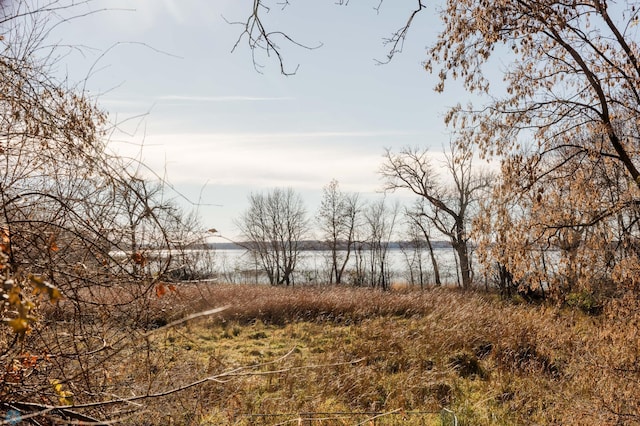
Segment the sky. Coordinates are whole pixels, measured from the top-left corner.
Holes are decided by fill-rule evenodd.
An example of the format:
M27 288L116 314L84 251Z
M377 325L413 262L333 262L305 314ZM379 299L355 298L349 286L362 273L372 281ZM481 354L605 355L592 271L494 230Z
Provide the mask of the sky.
M427 46L432 45L441 26L435 6L420 13L414 22L402 52L386 65L377 65L376 60L385 59L388 50L382 40L404 24L415 6L415 0L384 1L379 11L373 10L380 0L353 2L341 7L333 1L293 1L283 10L276 6L265 17L270 28L287 33L301 43L320 48L309 50L284 42L280 45L288 71L297 69L295 76L283 76L275 59L256 51L256 67L245 39L231 52L243 29L229 22L246 20L254 2L247 0L94 0L77 8L87 16L60 24L50 36L58 43L75 46L58 66L72 80L81 80L118 127L110 136L110 148L123 155L136 157L169 181L182 196L175 198L187 209L197 208L205 228L214 228L232 240L239 237L234 221L247 209L249 193L269 190L275 187L291 187L302 195L312 218L319 205L323 187L335 178L343 191L360 193L365 197L378 197L383 184L378 173L385 147L394 150L407 146L429 147L437 164L443 160L441 153L451 136L442 119L448 107L467 100L469 96L453 84L443 95L433 91L437 78L423 69ZM397 194L401 200L411 200L410 194Z

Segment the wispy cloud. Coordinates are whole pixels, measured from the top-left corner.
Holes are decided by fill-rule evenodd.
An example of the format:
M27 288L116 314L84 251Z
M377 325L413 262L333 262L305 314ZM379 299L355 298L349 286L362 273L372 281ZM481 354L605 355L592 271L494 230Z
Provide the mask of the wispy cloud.
M201 133L192 132L186 133L165 133L153 135L156 138L164 141L189 139L192 142L200 142L208 143L212 141L218 142L249 143L262 143L271 142L280 144L284 142L294 142L298 143L307 140L325 139L330 140L334 140L346 138L372 138L381 137L390 138L412 136L424 137L424 133L412 131L396 130L359 130L337 131L307 131L285 132L247 132L211 133L207 132Z
M159 102L196 103L212 103L235 102L257 102L290 101L296 99L292 97L271 97L249 96L197 96L175 95L164 95L160 96L149 97L137 96L129 96L125 98L119 97L113 97L105 96L100 99L100 104L106 107L139 107L141 106L148 107Z
M194 102L251 102L274 101L288 101L296 99L292 97L271 97L249 96L241 96L237 95L231 96L196 96L174 95L164 95L156 99L160 100Z
M137 107L141 105L150 106L153 102L147 99L122 98L110 97L101 97L99 100L99 104L105 107L111 106L112 107L121 107L125 106L130 107Z

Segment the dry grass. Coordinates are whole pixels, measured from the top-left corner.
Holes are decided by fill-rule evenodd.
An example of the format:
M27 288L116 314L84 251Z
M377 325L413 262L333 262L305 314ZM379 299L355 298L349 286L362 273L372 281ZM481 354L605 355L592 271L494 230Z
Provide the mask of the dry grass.
M134 335L123 347L112 345L113 356L106 358L91 380L103 400L152 394L176 388L209 376L215 379L171 395L104 407L99 414L119 417L132 424L286 424L303 419L315 419L305 424L357 424L377 416L375 424L448 424L452 417L443 408L452 410L460 425L519 424L633 424L640 422L640 375L637 365L640 354L638 302L631 298L610 303L599 317L592 317L574 309L506 303L489 294L463 293L454 289L384 293L367 289L315 287L311 288L283 288L237 285L183 286L162 296L145 298L144 315L108 317L122 324L101 325L114 343L119 338L118 329ZM222 313L171 327L162 326L191 313L224 305L231 306ZM78 393L76 402L82 402L82 394ZM64 316L61 307L55 315Z

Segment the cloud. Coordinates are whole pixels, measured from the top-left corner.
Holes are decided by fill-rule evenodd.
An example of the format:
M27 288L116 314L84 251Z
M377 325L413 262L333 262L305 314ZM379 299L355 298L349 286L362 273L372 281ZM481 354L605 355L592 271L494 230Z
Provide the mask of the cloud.
M337 179L342 190L359 193L366 199L375 199L381 196L382 181L378 171L382 162L383 147L388 146L397 151L403 144L393 145L393 141L402 140L401 136L404 132L363 130L342 132L328 131L257 133L182 133L150 134L145 137L144 146L121 142L112 144L112 148L118 150L121 154L139 158L157 173L166 177L178 191L193 201L214 204L218 206L200 206L199 211L207 224L215 227L225 235L232 235L235 231L233 221L246 207L248 194L278 187L291 187L302 195L310 212L314 212L319 202L323 188L333 179ZM399 191L391 197L407 205L413 201L414 195L407 191ZM445 156L439 148L431 153L434 166L443 166ZM440 176L446 178L446 171ZM187 204L186 209L194 207Z
M296 99L292 97L274 97L252 96L235 95L223 96L199 96L177 95L163 95L152 97L138 96L116 97L103 97L99 100L101 105L116 106L149 106L156 102L161 101L199 102L251 102L274 101L288 101Z
M195 102L233 102L240 101L238 102L251 101L287 101L296 99L291 97L270 97L248 96L195 96L173 95L166 95L156 98L160 100L178 101Z
M376 138L380 137L391 138L409 136L420 136L421 134L417 132L410 132L399 130L352 130L348 131L310 131L288 132L250 132L244 133L240 132L222 133L157 134L156 137L163 140L176 139L186 137L193 143L209 143L206 141L233 141L233 143L249 144L256 143L274 143L278 144L289 143L301 143L307 141L313 141L317 142L317 139L323 139L326 143L333 144L344 144L346 139L347 146L352 144L352 138Z
M401 132L352 131L348 132L241 133L183 134L155 134L146 136L141 159L154 170L166 170L171 181L178 183L208 183L220 186L241 186L259 189L280 186L318 190L334 178L341 182L342 187L351 191L370 192L381 188L378 172L381 163L384 144L378 140L382 136L393 141ZM140 157L140 147L134 145L114 144L123 155Z

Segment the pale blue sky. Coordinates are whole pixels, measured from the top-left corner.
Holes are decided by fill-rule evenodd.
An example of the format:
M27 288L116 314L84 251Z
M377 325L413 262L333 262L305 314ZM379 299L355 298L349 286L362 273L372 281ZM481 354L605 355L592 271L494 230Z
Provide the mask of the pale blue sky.
M245 19L253 3L249 0L137 0L95 0L86 7L91 10L112 9L59 26L51 37L66 44L86 46L64 58L65 71L75 80L91 73L86 85L123 131L113 134L113 148L130 156L138 151L137 145L143 144L142 160L169 179L183 194L195 201L220 206L201 206L202 223L234 238L236 233L233 221L247 206L248 193L278 186L289 186L301 192L313 216L324 185L337 178L343 190L372 194L382 187L377 173L384 147L427 146L437 155L450 138L441 118L448 107L468 100L468 95L454 87L442 95L432 91L437 79L422 68L427 46L433 43L440 25L435 8L422 12L415 21L403 51L389 65L377 66L374 60L384 58L387 51L381 41L405 22L416 2L412 0L384 1L379 14L373 8L379 1L350 2L347 7L335 5L333 1L295 1L283 11L274 8L267 17L274 29L284 30L304 44L324 46L310 52L285 43L281 46L291 70L300 64L296 76L282 76L274 59L259 55L263 73L255 72L249 50L243 42L233 54L231 50L242 29L224 22ZM143 119L129 119L147 113Z

